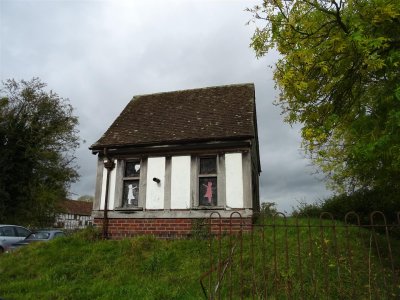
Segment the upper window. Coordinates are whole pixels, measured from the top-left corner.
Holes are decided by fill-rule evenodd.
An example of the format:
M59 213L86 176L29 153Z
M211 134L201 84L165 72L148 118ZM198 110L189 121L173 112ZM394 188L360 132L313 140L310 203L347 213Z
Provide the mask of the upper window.
M217 206L218 202L217 183L217 172L218 174L217 165L217 159L216 155L211 157L199 157L199 173L198 177L199 183L199 206Z
M122 207L138 207L139 195L139 190L140 170L141 164L140 166L140 161L125 161L125 167L123 181L123 190Z

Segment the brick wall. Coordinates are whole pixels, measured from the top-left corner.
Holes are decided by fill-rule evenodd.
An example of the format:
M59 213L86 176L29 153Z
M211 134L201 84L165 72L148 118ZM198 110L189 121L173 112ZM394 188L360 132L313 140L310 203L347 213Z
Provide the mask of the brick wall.
M133 219L108 219L108 233L110 238L116 239L141 235L152 235L165 238L188 237L199 231L207 232L208 228L207 225L211 221L208 219L175 218ZM252 222L251 218L244 218L241 220L237 218L230 219L212 219L211 226L212 233L227 232L231 231L236 232L240 231L240 223L242 222L243 231L250 231ZM102 228L103 219L99 218L95 218L94 221L95 226Z

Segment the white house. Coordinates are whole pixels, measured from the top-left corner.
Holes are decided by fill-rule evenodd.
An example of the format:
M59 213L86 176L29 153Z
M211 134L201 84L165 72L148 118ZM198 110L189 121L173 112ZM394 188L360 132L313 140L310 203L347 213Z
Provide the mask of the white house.
M141 234L151 234L163 236L186 235L190 233L194 219L209 217L211 212L217 212L225 219L229 218L233 211L237 211L250 223L253 212L259 210L259 182L260 164L258 144L254 84L237 84L231 85L135 96L128 104L101 138L89 148L93 154L98 155L96 190L92 214L95 224L105 227L109 236L120 237Z
M55 218L55 226L60 228L69 229L80 229L84 228L93 224L93 220L91 215L92 211L93 204L90 202L81 201L73 200L62 200L59 205Z

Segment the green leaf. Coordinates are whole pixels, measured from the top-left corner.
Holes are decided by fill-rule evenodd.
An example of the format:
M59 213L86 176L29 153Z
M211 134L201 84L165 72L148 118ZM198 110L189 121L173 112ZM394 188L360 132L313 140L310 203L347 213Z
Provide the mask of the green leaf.
M264 22L264 26L256 30L252 40L258 41L253 46L257 56L266 55L275 45L281 55L274 71L274 79L281 92L277 104L281 106L286 122L291 124L297 122L302 124L302 146L306 153L321 170L326 173L330 186L340 191L350 191L362 188L382 187L386 185L400 188L400 179L399 159L395 156L400 140L400 130L398 130L398 114L400 110L400 51L398 44L400 33L400 26L396 26L400 13L400 5L395 5L392 0L332 1L328 3L322 0L308 1L295 0L286 2L274 1L263 1L257 12L249 10L254 13L259 24Z

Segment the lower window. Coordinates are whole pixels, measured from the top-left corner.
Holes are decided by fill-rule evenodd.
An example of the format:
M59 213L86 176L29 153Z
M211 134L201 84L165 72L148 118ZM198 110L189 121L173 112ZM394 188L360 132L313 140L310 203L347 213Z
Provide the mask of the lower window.
M202 206L217 206L218 202L217 195L217 178L215 177L202 177L200 178L199 179L199 205Z
M123 207L129 207L133 206L136 207L138 206L139 190L139 180L124 180L123 187Z

